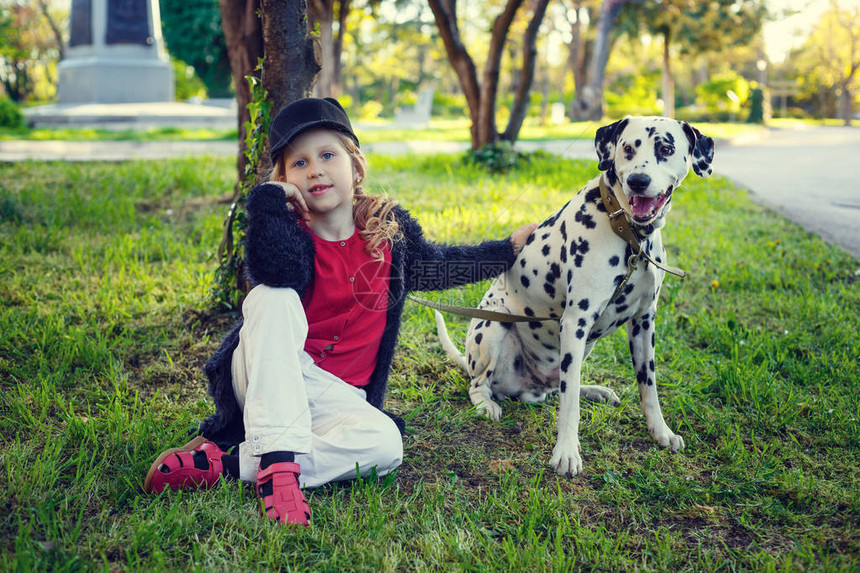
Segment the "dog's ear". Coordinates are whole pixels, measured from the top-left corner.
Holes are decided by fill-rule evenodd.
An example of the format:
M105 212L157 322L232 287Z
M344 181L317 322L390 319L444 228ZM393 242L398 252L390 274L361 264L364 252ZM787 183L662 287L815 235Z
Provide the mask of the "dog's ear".
M683 129L689 141L691 150L692 166L695 173L704 178L709 177L712 173L711 164L714 157L714 143L713 139L703 134L698 130L685 122L682 122Z
M629 120L627 117L616 122L598 129L595 138L595 147L599 160L598 169L602 171L608 170L611 166L614 160L617 141L618 136L626 126Z

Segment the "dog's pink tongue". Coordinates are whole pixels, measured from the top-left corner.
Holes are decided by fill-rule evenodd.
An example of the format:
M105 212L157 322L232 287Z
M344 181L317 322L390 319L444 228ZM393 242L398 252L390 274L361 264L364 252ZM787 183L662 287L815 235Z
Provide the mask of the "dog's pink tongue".
M635 195L630 197L630 202L632 209L634 215L644 217L650 215L651 213L657 206L659 198L651 198Z

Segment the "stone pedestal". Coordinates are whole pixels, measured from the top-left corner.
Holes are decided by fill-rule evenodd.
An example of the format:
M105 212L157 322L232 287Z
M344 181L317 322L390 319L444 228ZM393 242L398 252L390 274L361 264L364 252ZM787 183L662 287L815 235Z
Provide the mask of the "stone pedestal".
M60 104L90 103L173 102L174 82L171 64L163 47L158 0L72 0L70 39L65 58L58 64L59 81L58 98Z

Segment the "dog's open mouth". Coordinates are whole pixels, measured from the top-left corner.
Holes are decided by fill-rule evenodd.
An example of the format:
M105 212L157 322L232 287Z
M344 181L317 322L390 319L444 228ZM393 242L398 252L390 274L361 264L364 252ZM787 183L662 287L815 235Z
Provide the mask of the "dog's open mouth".
M631 195L629 201L632 211L632 217L635 222L642 224L647 224L657 217L660 211L668 201L674 188L671 185L665 192L655 197L647 197L639 195Z

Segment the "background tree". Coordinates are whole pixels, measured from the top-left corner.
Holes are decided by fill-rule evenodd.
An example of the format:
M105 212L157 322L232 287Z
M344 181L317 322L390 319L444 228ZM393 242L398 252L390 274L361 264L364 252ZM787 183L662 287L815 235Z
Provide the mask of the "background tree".
M43 6L32 1L14 0L0 0L0 83L9 98L16 102L49 100L55 96L57 78L56 67L62 48L62 32L57 26L58 36L55 32L54 27L56 22L68 20L61 13L48 6ZM52 15L50 21L45 15Z
M849 126L853 115L853 103L854 95L860 85L860 76L857 72L860 61L860 7L844 8L836 1L832 0L828 11L824 13L803 45L792 53L790 60L796 65L796 72L804 89L804 99L812 104L816 110L816 114L822 117L837 116ZM833 100L834 95L839 101Z
M603 94L605 78L605 72L611 50L613 25L623 6L632 0L603 0L597 20L596 30L591 51L590 62L582 86L576 85L576 96L571 108L571 115L572 119L600 121L604 114L604 99Z
M449 60L457 75L465 95L472 124L471 129L472 148L476 150L500 140L512 143L517 139L527 109L528 95L533 81L536 52L536 37L549 0L534 0L531 17L523 41L523 59L520 78L511 108L510 118L504 133L499 133L496 126L497 99L502 56L511 26L525 0L507 0L501 12L493 22L487 58L482 76L479 80L477 69L460 33L456 0L429 0Z
M728 47L753 41L759 33L767 12L762 0L714 0L707 2L698 2L694 0L659 0L655 2L640 2L632 16L641 23L644 31L662 40L662 96L664 103L663 116L675 117L675 80L672 64L672 50L691 57L706 52L719 52Z
M230 61L221 22L221 13L218 0L188 0L181 2L160 0L160 9L163 33L167 49L172 57L183 61L192 67L205 86L209 97L216 98L232 97Z
M338 97L342 92L342 63L341 58L347 21L351 8L351 0L308 0L308 7L309 20L312 28L319 26L319 39L321 67L314 89L314 97ZM336 30L334 24L335 20L338 24Z

